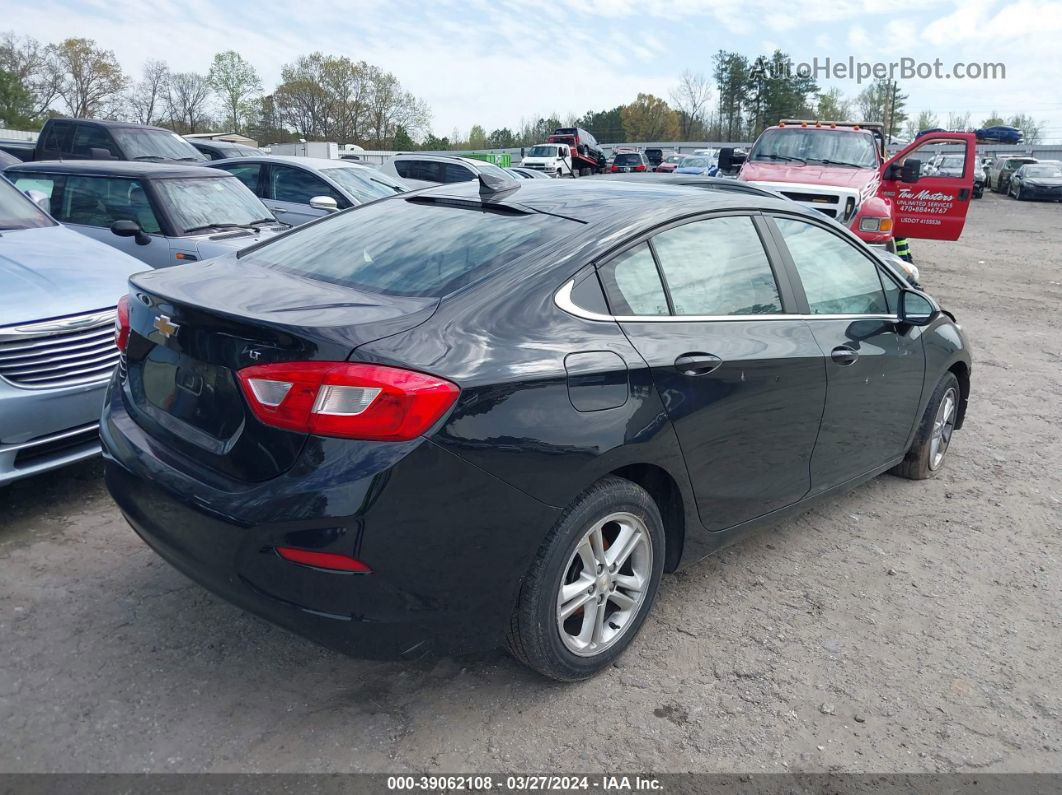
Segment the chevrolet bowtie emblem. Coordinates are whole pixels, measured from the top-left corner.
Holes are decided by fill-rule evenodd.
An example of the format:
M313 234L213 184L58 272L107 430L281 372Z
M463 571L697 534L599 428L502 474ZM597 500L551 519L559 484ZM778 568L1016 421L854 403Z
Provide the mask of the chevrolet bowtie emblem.
M156 330L166 338L172 337L179 330L180 325L171 322L168 316L161 315L155 318L153 325Z

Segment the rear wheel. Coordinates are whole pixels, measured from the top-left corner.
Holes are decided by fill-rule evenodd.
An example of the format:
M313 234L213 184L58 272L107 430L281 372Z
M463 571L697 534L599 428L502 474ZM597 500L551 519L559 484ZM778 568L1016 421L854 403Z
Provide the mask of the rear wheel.
M580 176L590 176L592 172L592 171L589 167L584 167L580 169Z
M911 479L926 479L932 477L942 468L957 420L961 395L959 384L955 375L949 371L940 381L927 407L915 438L903 461L891 470L893 474Z
M592 676L618 658L637 634L653 602L663 569L664 535L660 511L646 490L629 481L611 476L601 480L577 498L565 512L545 542L522 585L506 642L514 657L548 677L561 681L574 681Z

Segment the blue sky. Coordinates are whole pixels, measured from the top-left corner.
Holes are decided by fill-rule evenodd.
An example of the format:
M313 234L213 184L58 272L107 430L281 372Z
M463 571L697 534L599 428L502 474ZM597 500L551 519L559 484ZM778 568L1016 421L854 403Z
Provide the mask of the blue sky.
M948 70L954 62L1004 62L1006 80L911 80L900 83L909 96L908 111L933 110L945 121L949 111L970 112L977 123L995 109L1005 116L1023 111L1045 121L1047 139L1062 141L1062 57L1062 2L1020 2L895 0L803 0L799 3L768 0L584 0L421 2L370 0L340 3L319 0L238 2L226 0L8 0L8 28L47 41L85 35L114 50L128 72L135 73L146 58L162 58L177 70L206 70L214 52L234 47L257 66L268 88L278 79L281 66L300 54L317 50L367 60L395 73L408 88L431 105L435 133L448 136L454 128L517 126L522 118L614 107L645 91L666 97L683 70L710 73L712 54L722 47L752 55L781 48L799 61L822 58L889 61L907 57L926 62L940 57ZM854 95L860 88L854 80L820 81Z

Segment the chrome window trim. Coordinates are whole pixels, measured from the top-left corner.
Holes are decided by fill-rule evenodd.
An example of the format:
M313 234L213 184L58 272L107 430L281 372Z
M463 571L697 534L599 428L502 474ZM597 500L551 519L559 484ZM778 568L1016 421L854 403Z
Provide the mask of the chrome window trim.
M583 319L595 321L624 322L692 322L715 321L729 322L755 320L760 321L806 320L841 320L876 319L899 322L899 315L881 314L808 314L774 313L739 315L616 315L596 313L582 308L573 302L571 295L575 284L575 279L570 279L554 293L554 304L564 312Z

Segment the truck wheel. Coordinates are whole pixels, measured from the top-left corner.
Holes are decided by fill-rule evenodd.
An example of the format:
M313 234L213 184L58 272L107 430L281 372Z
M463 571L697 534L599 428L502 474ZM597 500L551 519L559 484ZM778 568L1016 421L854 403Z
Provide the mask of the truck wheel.
M591 169L585 167L580 169L580 176L590 176L591 174Z

